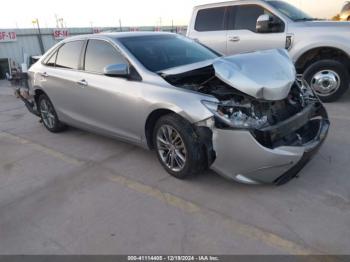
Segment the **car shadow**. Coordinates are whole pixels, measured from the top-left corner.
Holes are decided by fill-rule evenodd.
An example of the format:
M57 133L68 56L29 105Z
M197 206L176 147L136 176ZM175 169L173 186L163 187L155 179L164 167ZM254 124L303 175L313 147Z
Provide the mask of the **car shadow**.
M188 184L196 185L196 187L201 187L213 190L218 189L222 190L224 189L229 191L238 189L248 191L255 191L257 188L262 189L273 189L286 187L289 183L283 186L278 186L271 184L256 184L258 185L240 183L232 179L227 178L222 176L218 174L214 171L210 169L204 171L198 174L185 179L186 180L179 180L170 176L161 166L153 151L148 150L140 147L136 147L136 151L138 151L138 155L134 156L136 163L141 161L137 161L136 157L141 157L142 159L146 159L151 162L150 165L154 166L154 169L158 172L164 173L165 180L172 180L183 185ZM107 137L97 134L92 133L74 127L70 127L62 134L71 135L79 135L79 137L84 137L88 136L94 140L98 141L97 143L112 145L116 148L125 146L132 145L117 139ZM144 180L143 174L138 174L140 177L139 181ZM135 173L133 177L138 177ZM158 175L153 174L155 178ZM150 176L150 180L154 180ZM146 175L152 175L151 173Z

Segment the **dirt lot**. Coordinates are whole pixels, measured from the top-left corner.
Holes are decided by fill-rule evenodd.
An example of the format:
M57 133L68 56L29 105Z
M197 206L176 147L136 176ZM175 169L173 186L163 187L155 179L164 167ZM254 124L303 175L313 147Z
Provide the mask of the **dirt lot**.
M327 105L331 117L332 127L328 139L318 155L301 173L299 178L282 187L242 185L222 178L210 171L186 181L179 181L169 176L159 165L154 153L120 142L72 128L62 134L52 134L45 130L36 117L27 112L22 102L15 99L7 83L3 80L0 84L0 254L196 254L200 253L213 254L350 254L350 91L340 102Z

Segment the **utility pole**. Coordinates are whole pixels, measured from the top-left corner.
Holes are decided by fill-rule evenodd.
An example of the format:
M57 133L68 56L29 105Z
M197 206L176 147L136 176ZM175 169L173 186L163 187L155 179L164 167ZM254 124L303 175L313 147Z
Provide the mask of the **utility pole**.
M120 18L119 20L119 27L121 33L122 31L122 23Z
M32 23L37 25L38 35L38 40L41 52L41 54L44 54L45 52L43 43L42 38L41 31L38 18L36 18L36 19L32 21Z
M59 18L58 20L60 24L60 28L64 28L64 19L63 18Z
M59 15L55 14L56 28L59 28L58 16Z

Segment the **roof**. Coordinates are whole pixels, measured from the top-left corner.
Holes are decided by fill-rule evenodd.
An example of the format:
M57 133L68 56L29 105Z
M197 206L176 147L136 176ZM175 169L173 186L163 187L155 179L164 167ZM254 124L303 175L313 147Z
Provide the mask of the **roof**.
M121 32L105 33L101 33L98 35L102 35L115 38L133 37L151 36L154 35L174 35L174 33L164 32L154 32L151 31L147 32Z
M75 36L66 38L64 41L68 41L81 39L98 38L105 38L107 37L112 39L116 39L130 37L135 37L150 36L155 35L153 36L160 35L175 35L174 33L164 32L151 32L144 31L146 32L104 32L97 34L92 34Z
M248 2L267 2L270 0L233 0L229 1L215 2L206 4L195 6L195 8L202 8L214 6L222 6L220 5L224 6L239 2L243 2L241 3Z

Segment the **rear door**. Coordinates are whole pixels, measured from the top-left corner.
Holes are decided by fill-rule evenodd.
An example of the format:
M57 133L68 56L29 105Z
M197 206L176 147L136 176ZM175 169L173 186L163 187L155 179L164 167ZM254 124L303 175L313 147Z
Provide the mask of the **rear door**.
M248 5L242 5L232 6L229 8L227 26L227 55L231 55L240 53L279 48L285 48L286 38L285 25L281 19L263 7L255 4L250 4ZM280 28L267 33L256 33L256 25L258 17L264 14L268 14L281 23Z
M226 40L225 19L227 12L227 7L215 7L211 8L203 9L197 11L194 15L195 19L191 24L191 28L189 30L188 36L193 39L197 40L207 46L221 53L226 54L226 48L227 42Z
M70 123L79 120L79 109L81 101L79 99L80 88L78 82L81 79L79 69L82 51L84 44L84 40L78 40L65 43L51 56L42 68L42 72L39 72L41 85L54 105L60 119L60 120Z

